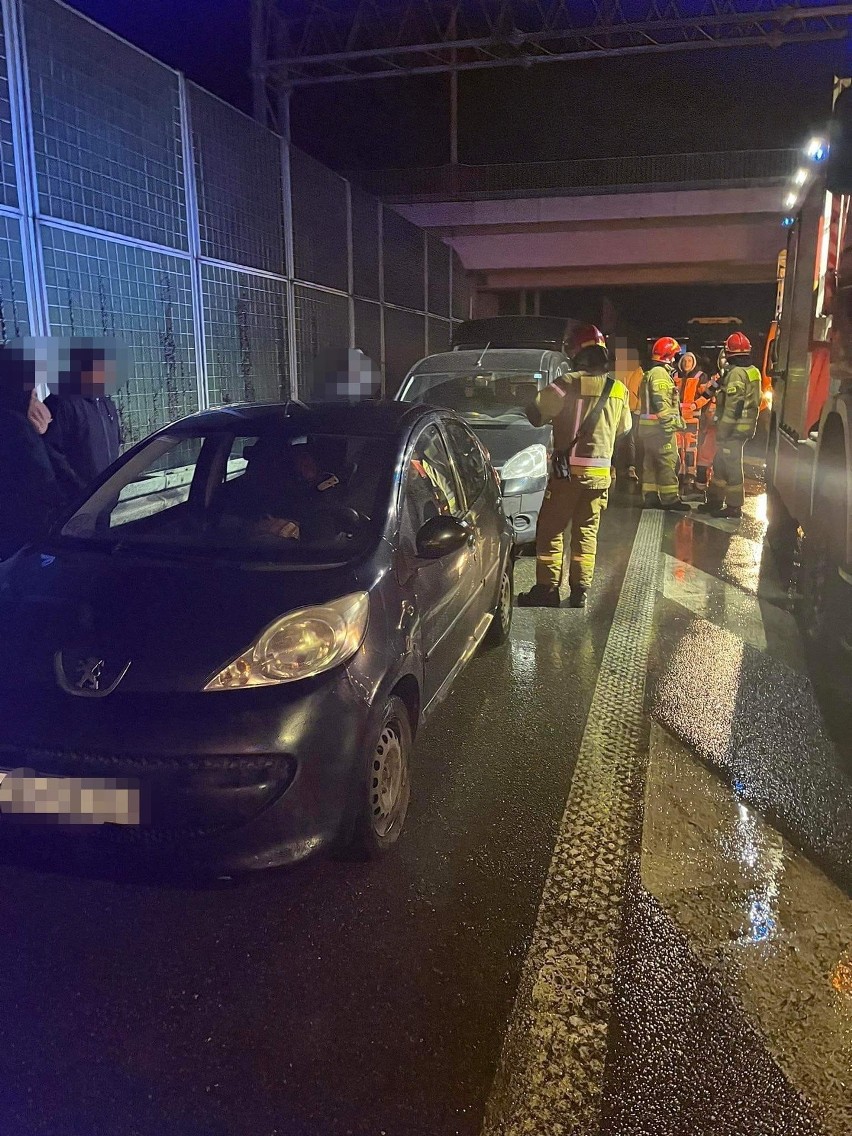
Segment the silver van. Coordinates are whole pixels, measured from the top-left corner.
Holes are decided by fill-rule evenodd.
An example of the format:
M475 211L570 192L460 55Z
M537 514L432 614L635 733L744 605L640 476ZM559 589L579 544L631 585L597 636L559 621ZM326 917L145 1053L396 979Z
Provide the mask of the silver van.
M512 349L459 350L425 357L411 369L396 396L399 401L450 408L463 417L488 451L501 480L504 511L511 518L517 543L521 545L534 543L537 519L548 477L552 443L551 426L533 427L526 418L525 409L535 398L537 391L571 370L568 358L559 351L519 348Z

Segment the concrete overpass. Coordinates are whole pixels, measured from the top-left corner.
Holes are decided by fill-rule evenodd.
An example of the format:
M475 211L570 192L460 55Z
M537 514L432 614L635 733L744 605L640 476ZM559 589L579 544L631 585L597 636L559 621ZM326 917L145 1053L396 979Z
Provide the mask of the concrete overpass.
M756 284L775 281L778 250L785 244L781 223L785 188L799 160L794 149L466 167L371 172L368 187L380 193L411 220L442 235L457 250L465 266L475 277L477 312L484 315L496 310L499 292L583 286L685 284Z

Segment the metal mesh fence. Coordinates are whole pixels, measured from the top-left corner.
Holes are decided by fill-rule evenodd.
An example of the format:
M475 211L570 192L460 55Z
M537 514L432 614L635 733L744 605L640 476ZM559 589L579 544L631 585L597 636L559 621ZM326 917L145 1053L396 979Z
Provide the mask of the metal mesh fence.
M19 219L0 215L0 345L25 334L30 330L26 294L20 223Z
M460 259L453 249L451 253L452 265L452 315L454 319L464 320L470 317L470 302L471 296L469 280Z
M383 216L384 299L389 303L420 311L426 310L424 270L424 232L390 208L384 208Z
M300 151L284 149L281 139L55 0L4 0L0 34L0 344L25 333L118 338L129 351L130 380L118 397L126 445L200 405L311 395L315 359L323 351L355 345L388 371L390 393L426 348L427 311L433 318L432 341L440 347L448 340L449 249L430 236L427 264L423 231ZM16 176L29 166L35 171L38 219L34 219L29 185L16 185ZM291 280L285 253L291 239L294 264ZM188 164L183 142L191 137L194 161ZM21 56L11 63L6 56L13 41ZM23 37L4 35L12 27L23 29Z
M175 73L51 0L28 0L24 6L32 109L32 124L41 214L179 249L188 248L178 80Z
M346 291L348 287L348 236L346 184L343 179L302 152L290 147L295 275L297 279Z
M451 313L450 294L450 271L451 251L448 245L428 233L427 241L428 285L427 310L436 315L449 317Z
M194 85L188 85L195 165L201 254L210 258L284 274L283 210L280 143L275 135Z
M13 132L9 94L5 32L2 19L0 17L0 203L14 207L18 201L15 173L13 143Z
M299 391L309 398L312 392L314 363L318 355L331 349L349 346L349 303L347 298L317 289L295 285L296 351L301 381Z
M400 202L492 199L530 194L560 194L632 189L648 186L711 186L720 184L766 182L783 183L795 170L801 159L800 151L789 148L711 152L693 152L483 165L450 165L423 168L352 171L351 177L368 191L380 193L385 199Z
M386 368L386 391L391 398L399 388L407 372L414 363L425 355L426 349L425 342L426 320L422 314L389 308L385 312Z
M379 304L364 300L356 299L354 303L354 341L355 347L363 351L376 365L380 366L382 353L381 336L382 311Z
M443 320L430 315L427 320L428 342L427 346L429 354L436 354L450 350L452 334L452 325L449 320Z
M42 238L50 324L54 336L114 336L128 346L132 363L128 384L117 397L125 443L134 443L151 431L198 408L198 401L190 271L190 263L184 259L93 236L42 225Z
M247 401L276 401L287 397L289 389L286 314L286 283L212 265L203 265L202 273L206 367L210 405Z
M376 200L353 187L351 204L352 210L352 218L354 295L374 300L380 299L380 267L379 206Z

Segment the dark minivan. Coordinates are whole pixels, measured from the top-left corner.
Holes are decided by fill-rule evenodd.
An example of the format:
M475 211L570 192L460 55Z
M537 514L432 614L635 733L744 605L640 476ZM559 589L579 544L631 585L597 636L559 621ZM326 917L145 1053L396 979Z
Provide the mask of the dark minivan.
M570 371L570 362L563 353L532 348L516 349L460 350L429 356L415 364L404 381L396 398L403 402L435 405L452 409L464 419L488 451L501 480L505 512L511 519L516 540L519 545L531 545L534 541L538 516L547 483L552 442L551 426L533 427L524 412L539 390Z

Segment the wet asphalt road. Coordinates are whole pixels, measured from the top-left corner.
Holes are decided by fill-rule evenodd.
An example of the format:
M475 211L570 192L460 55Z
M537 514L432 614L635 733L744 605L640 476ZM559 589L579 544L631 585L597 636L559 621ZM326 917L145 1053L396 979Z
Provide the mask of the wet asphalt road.
M412 805L404 838L391 856L372 866L316 860L294 869L206 887L93 879L76 869L0 863L2 1001L0 1005L0 1132L5 1136L442 1136L479 1134L543 888L639 516L637 510L613 507L605 516L594 595L588 611L517 611L510 645L475 659L417 743ZM794 853L803 848L847 891L849 817L837 807L825 822L816 812L829 794L850 804L848 754L819 732L817 697L774 629L784 613L753 552L722 530L677 527L668 519L661 554L714 577L712 588L658 599L647 707L690 760L743 786L739 798L776 822ZM653 863L637 831L628 871L602 1110L606 1136L714 1133L828 1134L844 1129L822 1128L782 1054L774 1053L696 944L680 909L682 892L653 895ZM773 692L760 727L775 740L772 761L751 732L733 749L710 699L683 700L671 675L698 674L698 690L723 686L732 656L749 683ZM723 616L733 610L727 588L774 609L763 619L768 645L735 649ZM795 758L812 735L817 773L800 780ZM771 722L788 711L783 754ZM532 581L531 560L517 565L517 586Z
M474 660L417 743L413 798L405 835L395 853L377 865L345 865L323 860L211 890L115 882L0 865L3 930L0 951L6 991L0 1007L0 1125L3 1136L164 1136L321 1136L341 1134L470 1134L478 1132L549 859L637 516L613 512L603 536L595 599L588 613L518 611L510 645ZM520 587L532 580L532 560L521 560L516 573Z

